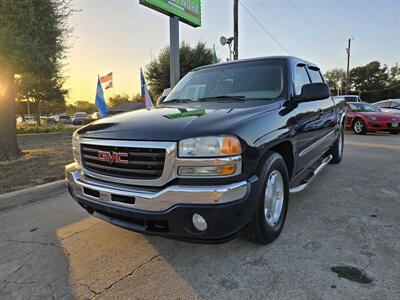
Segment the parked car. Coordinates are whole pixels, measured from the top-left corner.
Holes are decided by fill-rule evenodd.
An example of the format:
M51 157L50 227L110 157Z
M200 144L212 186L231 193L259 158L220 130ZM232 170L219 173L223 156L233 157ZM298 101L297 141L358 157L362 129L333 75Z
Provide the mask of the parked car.
M52 117L54 117L54 118L57 123L68 124L72 124L72 120L70 116L66 115L57 115Z
M99 112L95 112L91 115L91 119L94 120L102 119L101 118L101 116Z
M78 112L74 114L72 122L73 125L85 125L89 123L90 123L91 119L89 117L86 112Z
M27 125L36 125L36 121L35 117L25 116L24 117L20 116L16 118L16 123L18 126Z
M56 125L57 123L56 118L53 116L51 116L47 118L47 125Z
M338 100L344 100L347 102L345 103L356 102L361 102L361 98L357 95L342 95L340 96L334 96L333 99Z
M373 105L377 107L384 112L391 113L400 114L400 99L388 99L390 100L385 100L374 103Z
M400 116L395 115L390 113L383 112L377 107L370 104L361 102L362 103L347 103L347 120L346 127L353 130L357 134L365 134L368 132L384 131L389 132L393 134L398 134L400 131Z
M294 57L279 56L234 61L197 68L185 76L172 90L162 104L155 108L137 110L99 120L77 130L73 135L72 146L75 162L65 167L68 188L73 198L91 214L108 222L139 232L192 241L211 243L231 240L241 231L248 240L263 244L270 243L279 236L284 224L289 201L289 194L304 190L328 163L340 163L343 153L343 137L346 113L344 100L332 100L327 85L318 67L314 64ZM321 181L320 185L330 185Z

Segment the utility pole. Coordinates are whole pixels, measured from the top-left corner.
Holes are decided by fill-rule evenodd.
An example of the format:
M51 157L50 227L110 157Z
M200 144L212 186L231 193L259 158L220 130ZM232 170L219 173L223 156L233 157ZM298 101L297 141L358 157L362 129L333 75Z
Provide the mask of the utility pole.
M170 87L173 88L178 82L180 78L180 70L179 37L179 18L175 16L170 16Z
M234 12L233 11L234 25L234 60L238 60L238 0L234 0L234 4L233 8Z
M346 79L345 94L347 94L349 90L350 71L350 56L351 42L351 38L349 38L348 41L348 47L346 48L347 58L347 64Z

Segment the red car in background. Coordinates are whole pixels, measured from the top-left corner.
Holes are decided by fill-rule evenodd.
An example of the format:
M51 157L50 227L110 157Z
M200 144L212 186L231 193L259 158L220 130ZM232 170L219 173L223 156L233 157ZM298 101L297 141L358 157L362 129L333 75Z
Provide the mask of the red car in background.
M400 114L387 113L382 111L378 108L367 103L359 102L355 102L353 103L347 103L347 117L346 128L351 129L357 134L365 134L368 132L385 131L394 134L400 133Z

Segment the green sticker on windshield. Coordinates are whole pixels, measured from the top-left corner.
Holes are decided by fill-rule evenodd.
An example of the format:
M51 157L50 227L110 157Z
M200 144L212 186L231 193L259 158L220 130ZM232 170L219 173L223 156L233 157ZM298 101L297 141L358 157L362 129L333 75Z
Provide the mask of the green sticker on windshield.
M199 117L205 115L206 115L206 113L205 109L198 109L194 110L186 111L179 113L165 115L166 118L171 119L176 119L188 117L195 116Z

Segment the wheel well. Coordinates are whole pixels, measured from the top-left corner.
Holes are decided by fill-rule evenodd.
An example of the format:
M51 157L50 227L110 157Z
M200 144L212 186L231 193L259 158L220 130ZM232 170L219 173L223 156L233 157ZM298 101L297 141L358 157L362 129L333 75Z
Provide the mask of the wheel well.
M287 141L286 141L276 145L269 149L269 151L273 151L278 153L284 158L286 165L288 169L289 178L291 178L293 173L294 163L293 151L293 147L291 143Z

